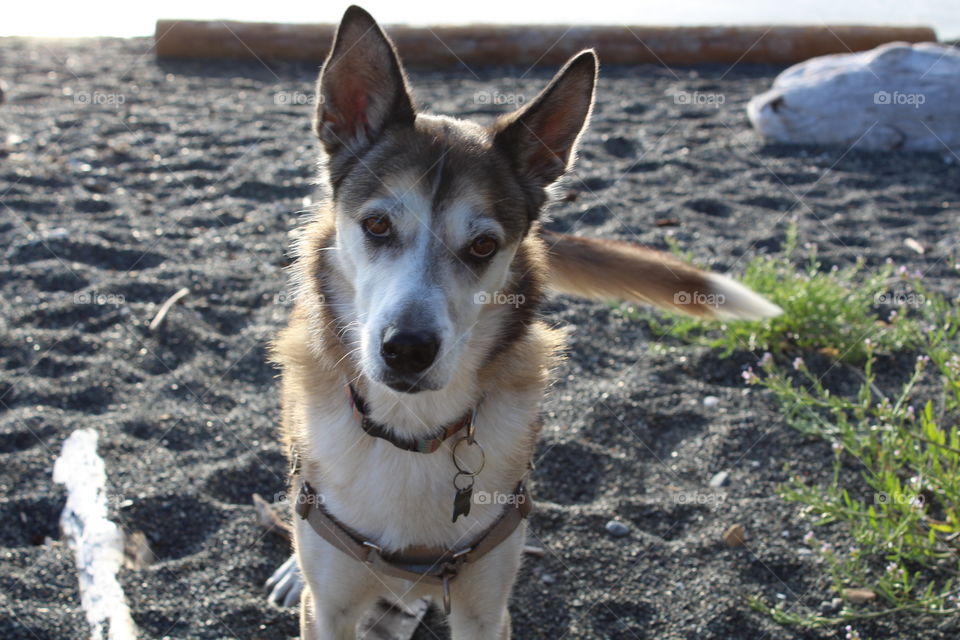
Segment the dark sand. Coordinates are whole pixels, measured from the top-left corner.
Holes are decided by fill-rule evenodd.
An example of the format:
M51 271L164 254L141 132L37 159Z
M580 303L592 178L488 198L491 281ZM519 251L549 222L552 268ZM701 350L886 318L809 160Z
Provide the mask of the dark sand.
M285 460L277 439L276 373L265 362L265 345L290 311L283 289L286 249L312 185L317 148L309 132L310 97L315 66L155 61L148 40L57 43L4 39L0 43L0 77L8 84L0 115L0 293L0 637L7 639L85 638L72 553L59 539L57 519L65 496L51 481L52 464L66 435L83 426L98 429L111 487L111 517L129 529L146 532L159 561L143 572L123 571L121 579L143 638L285 638L297 635L296 612L268 605L261 585L289 550L257 525L249 497L256 491L270 499L284 489ZM548 317L571 328L570 356L544 406L546 426L539 452L531 542L546 547L546 557L525 562L511 606L516 638L774 639L843 637L843 633L783 629L744 605L751 594L813 609L834 595L800 540L809 525L775 495L785 462L814 479L828 478L830 447L789 431L764 394L745 389L740 373L758 357L745 349L727 360L701 348L654 349L651 331L604 306L558 297L546 306ZM797 220L802 241L819 243L826 266L892 260L924 271L932 287L955 291L960 162L950 154L895 155L765 146L752 134L743 107L750 96L766 88L780 69L744 65L729 67L604 69L594 121L569 188L577 197L554 206L552 227L662 246L669 230L704 264L736 273L751 255L778 252L789 220ZM421 104L437 111L488 120L496 109L475 98L478 91L534 97L550 70L465 70L411 74ZM960 628L955 620L902 621L891 619L857 627L870 638L956 638ZM191 290L157 334L146 330L159 305L182 286ZM669 94L677 90L724 96L721 107L679 104ZM720 533L735 521L749 532L746 548L726 549ZM629 536L615 540L603 528L612 517L629 524ZM712 474L729 471L729 487L708 489ZM903 245L910 236L930 248L922 257ZM433 631L421 630L419 638L447 637L433 615ZM655 226L664 217L678 221L679 228Z

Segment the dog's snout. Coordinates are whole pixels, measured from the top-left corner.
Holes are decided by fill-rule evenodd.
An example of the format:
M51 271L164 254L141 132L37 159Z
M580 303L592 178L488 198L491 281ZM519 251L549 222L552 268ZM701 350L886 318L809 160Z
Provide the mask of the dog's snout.
M440 342L438 336L432 332L422 331L402 331L392 326L384 331L382 338L381 353L386 364L396 372L407 374L420 373L427 369L434 361L439 350Z

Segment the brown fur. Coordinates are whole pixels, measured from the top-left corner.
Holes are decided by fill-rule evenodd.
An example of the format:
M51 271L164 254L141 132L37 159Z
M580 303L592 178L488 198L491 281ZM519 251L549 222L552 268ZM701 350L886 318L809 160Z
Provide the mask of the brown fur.
M707 300L711 292L705 273L662 252L615 240L577 237L541 230L541 236L546 244L549 261L549 285L560 292L600 300L624 300L649 304L703 317L713 317L712 307L697 301Z

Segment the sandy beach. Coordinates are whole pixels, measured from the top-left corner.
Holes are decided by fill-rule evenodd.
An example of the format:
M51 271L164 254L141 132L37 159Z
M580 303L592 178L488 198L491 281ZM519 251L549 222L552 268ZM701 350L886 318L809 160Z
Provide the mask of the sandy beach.
M86 638L73 555L57 529L66 494L50 477L64 438L78 428L96 429L108 475L110 517L127 530L144 532L157 560L148 567L119 574L141 638L290 638L298 635L297 611L268 604L262 583L289 554L288 546L258 525L250 495L273 499L285 490L286 462L279 442L276 371L266 362L265 347L291 310L283 272L302 211L314 203L317 145L309 129L317 65L155 60L149 39L54 41L1 38L0 77L6 85L0 121L0 637L11 640ZM784 628L746 606L748 595L814 609L834 595L801 540L810 525L775 493L789 472L826 480L831 472L829 445L789 430L766 394L745 386L740 373L761 355L744 350L730 356L657 338L647 325L608 307L557 296L543 310L551 321L570 328L569 354L543 407L545 425L538 453L530 541L547 552L525 560L511 604L515 639L606 638L729 640L828 639L842 634ZM555 230L619 238L666 249L669 233L705 267L737 274L751 256L781 252L788 223L796 222L801 243L817 243L825 269L863 259L869 268L889 260L919 271L933 290L956 291L960 201L960 159L950 153L894 154L764 145L749 127L744 108L750 97L766 89L781 68L753 65L602 68L595 115L577 166L547 224ZM410 70L421 108L484 121L535 96L554 69ZM960 622L944 618L921 623L885 618L859 626L865 638L946 640L960 635ZM147 328L162 303L184 286L190 291L156 332ZM746 546L727 549L721 534L733 522L746 527ZM433 613L416 638L449 637ZM604 527L611 518L627 524L628 535L615 539ZM709 480L724 470L730 483L713 489ZM903 244L908 236L927 248L922 256Z

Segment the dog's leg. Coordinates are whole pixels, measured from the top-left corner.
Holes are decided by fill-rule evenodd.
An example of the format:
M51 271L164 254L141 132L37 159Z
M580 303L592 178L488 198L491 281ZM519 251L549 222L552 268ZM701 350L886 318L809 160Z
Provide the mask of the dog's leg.
M312 531L298 531L298 556L305 583L301 603L301 640L356 640L358 621L385 590L383 584L368 566L336 549L320 538Z
M508 640L511 636L511 619L508 610L508 602L520 564L527 527L521 526L505 541L476 564L466 567L451 585L452 608L449 621L453 640Z
M301 606L301 640L356 640L357 626L362 616L375 601L377 596L366 577L357 572L356 568L364 571L369 569L350 558L343 558L355 565L345 571L339 569L319 576L319 580L308 579L302 595Z

